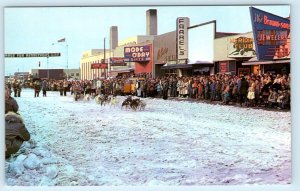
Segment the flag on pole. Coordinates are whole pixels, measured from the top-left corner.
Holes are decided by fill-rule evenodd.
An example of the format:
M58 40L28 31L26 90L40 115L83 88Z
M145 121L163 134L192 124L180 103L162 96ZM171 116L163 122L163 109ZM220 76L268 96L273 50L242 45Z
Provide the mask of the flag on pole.
M65 42L65 38L61 38L63 39L60 39L56 42Z

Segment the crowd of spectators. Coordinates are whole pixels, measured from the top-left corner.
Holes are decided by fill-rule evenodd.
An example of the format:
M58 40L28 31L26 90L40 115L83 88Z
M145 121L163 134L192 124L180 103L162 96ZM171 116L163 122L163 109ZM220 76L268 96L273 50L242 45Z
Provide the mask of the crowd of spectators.
M207 76L198 75L196 76L186 76L180 77L172 75L153 78L151 74L147 73L141 74L129 74L112 78L105 79L85 80L51 80L46 83L40 82L39 88L55 91L59 91L61 96L66 96L67 92L74 94L93 94L91 95L104 94L125 95L124 88L126 84L131 83L128 78L135 78L134 84L131 84L132 90L130 93L143 98L150 97L154 97L168 99L168 97L177 98L199 100L210 102L220 102L224 104L232 104L249 107L263 107L283 109L290 109L290 75L272 74L268 73L261 75L237 75L219 74Z

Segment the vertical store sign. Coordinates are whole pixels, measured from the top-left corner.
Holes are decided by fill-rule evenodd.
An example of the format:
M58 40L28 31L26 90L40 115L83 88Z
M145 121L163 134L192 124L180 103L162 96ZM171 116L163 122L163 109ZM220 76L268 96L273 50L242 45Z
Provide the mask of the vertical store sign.
M258 60L270 60L286 58L290 55L290 20L285 18L280 17L264 11L251 7L250 8L250 12L253 32L256 49L256 52Z
M176 41L177 59L180 60L188 59L188 36L189 18L187 17L179 17L176 22L177 26L176 35Z

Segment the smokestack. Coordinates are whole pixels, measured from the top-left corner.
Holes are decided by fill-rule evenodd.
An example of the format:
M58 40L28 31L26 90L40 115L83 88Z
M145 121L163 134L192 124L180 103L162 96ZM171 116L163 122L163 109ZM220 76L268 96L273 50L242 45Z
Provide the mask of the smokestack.
M146 35L157 35L157 10L155 9L150 9L146 11Z
M115 49L118 45L118 27L116 26L111 26L110 31L110 47L111 49Z

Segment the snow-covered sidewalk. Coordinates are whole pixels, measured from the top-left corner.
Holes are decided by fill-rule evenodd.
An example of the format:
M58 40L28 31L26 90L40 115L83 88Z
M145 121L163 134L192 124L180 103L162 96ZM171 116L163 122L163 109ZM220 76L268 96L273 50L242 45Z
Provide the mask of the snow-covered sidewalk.
M27 128L31 134L32 140L24 144L17 156L11 158L6 161L6 179L8 185L153 185L195 185L228 184L284 184L291 183L291 113L216 105L194 102L154 99L148 98L144 99L147 104L145 111L121 110L121 106L100 106L92 100L88 102L75 102L72 96L61 97L58 92L48 92L48 97L33 98L33 90L25 89L22 93L22 97L16 99L20 108L19 112L24 119ZM120 103L125 97L118 97Z

